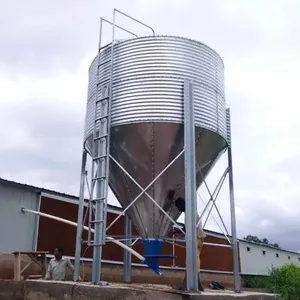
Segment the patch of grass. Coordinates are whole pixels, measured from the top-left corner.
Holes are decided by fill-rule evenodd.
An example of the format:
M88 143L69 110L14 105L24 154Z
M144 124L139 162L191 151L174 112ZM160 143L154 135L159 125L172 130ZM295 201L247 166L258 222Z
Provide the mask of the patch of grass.
M244 287L247 288L265 289L267 286L269 278L268 276L263 276L249 275L245 275L247 276L243 276Z
M284 300L300 300L300 268L293 264L289 264L278 268L274 268L270 271L269 278L267 281L267 285L266 287L268 292L273 293L280 294Z

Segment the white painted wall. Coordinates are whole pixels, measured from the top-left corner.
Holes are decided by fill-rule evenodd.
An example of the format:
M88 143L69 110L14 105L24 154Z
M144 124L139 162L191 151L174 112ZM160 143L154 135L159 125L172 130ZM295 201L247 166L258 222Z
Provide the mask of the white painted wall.
M300 254L283 250L279 250L271 248L240 240L239 243L240 257L241 269L241 273L245 275L268 275L269 270L273 267L278 267L287 264L293 263L300 266ZM265 254L262 253L265 251Z

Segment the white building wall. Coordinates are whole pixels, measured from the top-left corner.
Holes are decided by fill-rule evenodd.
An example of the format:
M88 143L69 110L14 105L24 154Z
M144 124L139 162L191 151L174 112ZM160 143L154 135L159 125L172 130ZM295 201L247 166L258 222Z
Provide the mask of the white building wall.
M283 250L275 249L267 247L253 243L240 240L239 243L241 269L242 275L269 275L269 270L273 267L278 267L287 264L293 263L300 266L300 254Z
M34 251L36 246L37 228L38 216L31 214L25 214L20 211L22 207L34 210L39 210L39 204L40 198L38 193L24 188L21 186L13 185L0 182L0 253L8 253L16 251Z

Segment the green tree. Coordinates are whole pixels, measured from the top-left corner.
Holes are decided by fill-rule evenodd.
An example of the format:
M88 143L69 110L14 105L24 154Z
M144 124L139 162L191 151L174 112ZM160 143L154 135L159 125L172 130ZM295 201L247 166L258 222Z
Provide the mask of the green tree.
M270 246L276 248L280 248L278 244L276 243L273 244L269 242L270 241L266 238L261 239L256 236L248 235L245 238L244 236L244 240L252 242L259 244Z
M300 268L293 264L289 264L278 268L274 268L270 271L269 278L267 284L267 292L273 293L280 294L284 300L299 300L300 296Z

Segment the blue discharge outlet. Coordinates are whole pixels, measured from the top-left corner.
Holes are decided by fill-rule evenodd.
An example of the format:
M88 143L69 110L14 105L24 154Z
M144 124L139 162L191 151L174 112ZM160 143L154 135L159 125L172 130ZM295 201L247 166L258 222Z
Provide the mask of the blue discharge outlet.
M161 251L163 244L163 240L157 239L143 239L145 263L148 265L149 269L150 268L159 275L163 275L159 268L159 259L162 258L175 258L175 256L171 255L163 255L162 256Z

